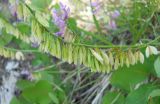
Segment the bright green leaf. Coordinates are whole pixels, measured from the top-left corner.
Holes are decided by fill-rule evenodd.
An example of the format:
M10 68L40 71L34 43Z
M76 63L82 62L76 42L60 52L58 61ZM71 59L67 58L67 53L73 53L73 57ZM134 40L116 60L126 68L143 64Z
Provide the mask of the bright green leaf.
M124 104L147 104L149 94L153 91L151 90L153 90L157 87L156 86L149 84L145 85L144 85L135 90L130 93L129 94L126 99L126 103Z
M40 11L42 11L46 10L51 3L52 0L32 0L31 5L32 9Z
M13 97L10 104L21 104L19 100L15 97Z
M8 35L4 29L3 28L1 32L0 30L0 46L3 46L7 44L12 40L12 37L9 33Z
M111 78L111 84L115 86L119 87L128 91L132 90L135 86L136 84L146 79L147 77L147 73L145 71L138 68L136 69L130 69L124 70L126 69L122 70L118 70L115 72L113 74Z
M160 89L156 89L152 91L149 95L149 97L155 97L160 96Z
M24 98L31 102L42 104L49 104L50 101L51 103L51 99L49 97L49 93L52 92L52 86L49 82L48 84L48 81L40 80L42 81L37 82L35 86L29 87L23 90L22 95Z
M22 90L27 88L30 87L34 86L36 84L32 82L27 80L19 80L17 83L17 87Z
M55 104L59 104L59 100L58 99L53 93L49 93L49 96Z
M49 19L47 14L43 14L39 12L37 12L36 11L35 16L37 19L39 23L48 28L49 26L49 24L48 19Z
M150 58L145 60L144 64L140 64L140 63L137 64L128 68L124 67L119 69L119 70L114 71L111 77L111 83L112 85L120 88L126 91L130 91L133 90L136 85L141 82L147 79L148 75L151 73L153 74L154 69L153 68L154 66L153 65L155 58L156 57L150 57Z
M103 97L102 104L124 104L124 96L118 92L106 92L106 93Z
M25 34L26 35L30 35L31 33L30 29L31 30L30 26L26 23L22 22L18 22L17 24L16 22L16 27L18 28L20 32Z

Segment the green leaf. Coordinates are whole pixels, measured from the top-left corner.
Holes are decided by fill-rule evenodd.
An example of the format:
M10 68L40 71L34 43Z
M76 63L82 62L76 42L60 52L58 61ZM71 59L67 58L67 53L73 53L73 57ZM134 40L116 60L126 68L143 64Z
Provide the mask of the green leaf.
M118 70L114 72L111 78L111 84L113 85L121 88L128 91L132 90L135 86L137 84L140 82L141 82L147 78L147 73L145 71L138 68L136 69L128 69Z
M155 60L154 65L154 66L157 76L160 77L160 56Z
M62 103L69 104L70 104L68 100L67 99L66 101L67 97L64 91L58 91L57 89L54 93L57 98L58 98L59 102L59 104L64 104ZM68 94L70 92L69 90ZM66 87L65 86L65 88L66 88ZM64 101L65 101L65 102L64 103Z
M32 0L31 3L31 5L32 9L36 10L41 11L47 10L48 6L50 5L52 0Z
M58 99L53 93L49 93L49 96L55 104L59 104L59 100Z
M6 45L12 40L13 36L12 37L9 33L8 35L4 29L2 29L0 35L0 46L2 46Z
M144 85L135 90L128 94L128 96L126 98L126 103L124 104L147 104L149 94L153 91L151 90L153 90L157 87L156 86L149 84L145 84L147 85Z
M30 102L26 101L26 99L25 99L21 96L16 97L16 96L12 98L11 103L12 104L33 104Z
M16 22L16 26L20 32L25 34L26 35L30 35L31 34L31 30L30 32L31 29L30 26L26 23L22 22L18 22L17 24Z
M156 98L151 98L148 100L148 104L157 104L157 101L159 104L160 100L160 97L154 97Z
M19 100L15 97L13 97L10 104L21 104Z
M49 18L47 17L50 17L46 14L43 14L39 12L37 12L36 11L35 16L37 19L39 23L48 28L49 26L49 21L48 23Z
M35 59L32 60L32 64L33 66L44 65L49 65L51 62L51 58L48 58L50 57L44 54L38 53L35 54Z
M40 74L41 76L40 80L45 80L49 82L49 83L53 83L54 82L53 77L53 75L48 73L47 71L41 71L39 72L35 72L35 74Z
M77 23L75 19L73 18L68 18L67 23L67 27L74 33L76 34L74 35L80 34L80 32L77 27Z
M23 49L30 50L31 49L31 45L30 44L26 44L25 42L18 39L14 39L16 38L14 36L13 40L18 46L19 44L19 46L23 51Z
M111 77L111 83L112 85L120 88L124 90L129 92L129 91L133 90L136 85L137 84L145 80L146 78L147 80L148 75L152 73L153 74L155 73L151 71L154 71L153 66L153 62L154 64L155 57L150 57L150 58L145 60L144 64L141 64L139 63L133 66L128 67L130 68L124 67L123 67L118 70L114 71Z
M156 89L152 91L149 95L149 97L155 97L160 96L160 89Z
M23 90L22 92L22 96L29 101L33 103L45 104L49 104L51 101L51 99L49 97L49 93L52 92L52 85L46 81L41 80L41 81L38 82L34 85L36 86L29 87Z
M36 84L32 82L27 80L19 80L16 85L17 85L18 88L22 90L28 88L28 87L32 87Z
M118 92L106 92L106 93L103 97L102 104L124 104L124 96Z

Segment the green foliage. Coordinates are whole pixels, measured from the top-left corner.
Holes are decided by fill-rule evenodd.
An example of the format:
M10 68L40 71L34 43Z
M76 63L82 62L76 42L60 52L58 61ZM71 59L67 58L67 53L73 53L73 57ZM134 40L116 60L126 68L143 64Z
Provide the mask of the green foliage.
M48 82L44 81L40 80L42 81L37 82L33 87L29 87L23 90L22 95L24 98L30 102L35 103L46 104L50 102L49 96L49 92L51 92L52 88L52 87Z
M18 28L20 32L25 34L29 36L30 34L30 29L31 29L29 25L30 24L28 24L24 22L20 22L16 23L16 25L17 29Z
M125 99L124 95L120 94L122 93L116 92L106 92L106 93L103 97L103 99L102 104L124 104Z
M63 101L67 98L66 97L65 93L58 85L58 83L60 83L59 75L53 74L49 74L54 70L52 69L46 69L46 71L42 71L36 72L33 73L34 79L36 79L36 81L20 80L17 83L17 88L23 92L16 98L16 97L13 99L11 104L17 104L19 102L21 104L27 104L25 103L32 104L48 104L52 103L56 104L60 104L62 103L66 104L68 103Z
M153 97L151 98L155 97L160 96L160 89L156 89L152 91L149 95L149 97Z
M0 46L4 46L8 44L12 39L12 36L6 33L7 32L3 29L2 28L0 35Z
M47 7L51 4L51 0L32 0L31 3L31 5L30 5L34 10L43 11L49 9Z
M137 89L133 91L127 96L126 100L126 104L147 104L149 95L150 94L152 90L156 88L156 86L149 84L145 85L144 85Z
M151 58L147 60L146 60L144 64L142 65L143 64L138 64L133 66L129 68L125 68L125 67L120 70L118 70L114 72L113 73L111 79L111 84L116 86L124 90L128 91L132 91L138 83L142 82L148 78L149 77L149 73L154 73L152 72L153 68L153 65L154 61L152 61L156 58Z
M131 91L135 88L136 84L137 84L147 79L147 72L146 74L145 70L137 68L135 69L126 69L117 71L114 73L113 74L111 80L111 84L118 87L119 88L121 88L128 91Z
M51 56L47 56L45 55L40 53L36 53L35 56L36 57L32 60L32 64L33 66L46 65L50 65L52 61L49 57Z
M103 102L105 102L107 104L116 104L116 102L124 104L157 104L158 101L159 103L159 80L157 83L156 81L152 83L146 82L150 75L157 77L157 76L154 72L154 60L157 58L155 57L151 57L145 61L144 65L138 64L133 66L129 68L124 68L120 70L113 72L111 78L110 77L111 85L116 89L112 92L108 92L108 90L105 95L103 97ZM145 84L145 83L149 83L150 84ZM119 98L117 97L118 95L119 97ZM114 101L115 103L112 102Z

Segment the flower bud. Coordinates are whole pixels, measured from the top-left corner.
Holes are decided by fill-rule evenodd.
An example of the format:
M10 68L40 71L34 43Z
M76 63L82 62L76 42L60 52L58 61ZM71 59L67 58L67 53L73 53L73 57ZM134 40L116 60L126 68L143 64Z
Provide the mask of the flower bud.
M139 59L142 64L144 63L144 56L139 50L138 55L139 53Z
M115 58L114 69L117 70L119 66L119 58L117 57Z
M130 65L129 58L127 54L126 56L125 63L128 68Z
M120 56L120 62L121 68L124 64L124 53L121 53Z
M111 65L114 65L114 60L113 56L111 52L109 52L109 61Z
M129 63L133 65L136 63L135 58L131 50L128 51Z
M148 46L146 49L145 54L146 52L146 56L148 59L149 56L154 54L155 55L159 54L158 53L158 51L156 47L152 46Z
M18 51L18 53L17 51L15 56L17 60L24 60L24 56L22 52Z
M106 65L110 64L109 63L109 58L107 54L108 53L106 53L103 51L101 51L102 56Z

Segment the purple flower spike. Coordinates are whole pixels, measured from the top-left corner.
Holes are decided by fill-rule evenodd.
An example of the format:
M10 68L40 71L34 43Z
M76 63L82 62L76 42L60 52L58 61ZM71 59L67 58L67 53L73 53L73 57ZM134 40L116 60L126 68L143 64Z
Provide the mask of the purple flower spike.
M93 11L93 14L97 14L99 11L101 7L99 4Z
M114 20L110 20L108 26L109 24L109 28L112 29L117 29L117 26L115 21Z
M9 8L11 13L15 18L17 15L17 9L16 4L12 4L14 5L10 5Z
M24 79L32 81L33 79L32 73L27 70L22 70L20 74L22 79Z
M60 1L60 7L63 13L62 14L62 19L64 20L68 19L68 16L70 12L70 8L67 8L65 4L64 6Z
M64 34L64 33L60 31L55 33L57 36L60 36Z
M117 10L115 10L111 15L112 18L115 19L119 17L120 16L120 12Z
M9 8L12 15L17 18L17 6L19 2L19 0L16 0L15 2L9 5Z
M101 6L99 2L98 1L98 0L94 2L91 2L91 5L93 9L92 13L93 11L93 14L99 13L97 12L100 10Z
M95 7L99 5L99 3L97 2L93 2L92 1L91 6Z
M37 43L33 43L30 45L34 48L38 48L39 46L39 44Z
M68 7L60 2L60 10L56 11L58 10L53 9L52 15L54 20L54 22L57 26L59 29L59 31L55 33L55 34L59 36L63 36L63 35L65 31L66 25L66 20L67 20L69 16L70 10L71 9L67 8Z

